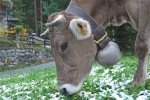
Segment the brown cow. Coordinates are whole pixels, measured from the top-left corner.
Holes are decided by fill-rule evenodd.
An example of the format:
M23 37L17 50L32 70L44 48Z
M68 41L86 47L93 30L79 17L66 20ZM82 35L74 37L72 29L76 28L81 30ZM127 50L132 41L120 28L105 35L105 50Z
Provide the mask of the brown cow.
M96 23L98 26L102 26L104 29L108 26L112 24L112 25L119 26L125 23L130 23L134 29L138 31L137 38L136 36L135 50L138 57L138 67L134 76L134 80L132 83L132 87L136 87L136 84L144 85L147 78L147 66L150 47L150 1L148 0L71 0L69 6L75 6L76 9L70 10L72 7L66 9L66 11L55 13L49 16L47 25L49 28L50 35L52 51L54 55L56 64L58 79L58 83L61 94L66 95L70 95L78 91L81 85L84 80L89 74L91 70L92 62L93 64L97 51L97 47L91 35L94 28L95 30L94 24L92 24L92 21ZM85 16L88 16L90 20L86 19L88 17L81 16L77 13L81 11L75 11L79 8L85 12Z

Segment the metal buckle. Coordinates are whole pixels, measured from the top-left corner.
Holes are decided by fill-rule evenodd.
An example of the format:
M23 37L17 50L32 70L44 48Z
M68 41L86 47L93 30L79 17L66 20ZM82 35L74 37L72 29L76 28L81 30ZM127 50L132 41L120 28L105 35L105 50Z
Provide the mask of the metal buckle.
M105 35L103 37L96 41L97 40L94 40L96 44L97 44L105 39L106 36L108 35L106 31L105 30ZM94 38L94 35L91 36Z

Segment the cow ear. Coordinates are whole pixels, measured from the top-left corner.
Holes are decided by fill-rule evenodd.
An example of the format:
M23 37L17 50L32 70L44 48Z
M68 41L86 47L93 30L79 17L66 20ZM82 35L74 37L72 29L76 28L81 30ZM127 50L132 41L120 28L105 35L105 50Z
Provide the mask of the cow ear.
M92 32L91 27L88 21L86 21L82 19L72 19L70 23L70 28L73 33L77 38L78 40L82 40L87 38L90 37Z

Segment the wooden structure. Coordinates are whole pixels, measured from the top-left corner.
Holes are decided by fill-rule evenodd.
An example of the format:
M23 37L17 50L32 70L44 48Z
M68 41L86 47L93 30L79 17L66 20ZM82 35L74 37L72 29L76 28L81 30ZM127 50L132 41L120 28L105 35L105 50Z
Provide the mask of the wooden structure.
M7 12L6 7L7 6L3 4L5 3L1 1L0 4L0 20L5 17L5 16Z
M10 9L11 10L13 6L13 2L10 0L0 0L0 20L10 13Z

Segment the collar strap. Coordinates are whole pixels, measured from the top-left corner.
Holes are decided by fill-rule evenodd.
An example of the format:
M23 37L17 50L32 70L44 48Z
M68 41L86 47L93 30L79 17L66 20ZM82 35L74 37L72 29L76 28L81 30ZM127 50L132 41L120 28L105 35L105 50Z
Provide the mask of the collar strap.
M69 5L65 11L71 13L75 14L75 15L80 17L84 19L85 20L86 20L90 23L92 30L92 31L96 29L98 26L91 16L85 11L84 10L80 8L75 5L71 4L69 4Z
M96 44L98 45L98 48L103 49L111 40L108 36L107 32L106 32L102 26L97 27L93 32L93 35L92 35Z
M92 29L92 35L96 44L97 44L100 49L103 49L110 41L110 39L107 35L104 29L100 26L98 28L98 26L94 20L87 12L75 5L71 4L69 4L69 5L65 11L69 13L72 13L77 16L83 18L83 19L88 21L89 22Z
M94 39L95 42L97 44L106 38L108 34L107 33L105 30L105 35L101 38L98 40L96 40ZM93 38L95 38L93 34L92 36Z

